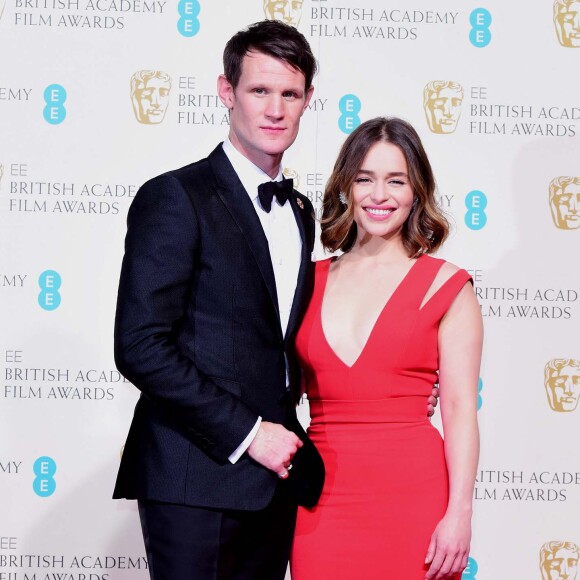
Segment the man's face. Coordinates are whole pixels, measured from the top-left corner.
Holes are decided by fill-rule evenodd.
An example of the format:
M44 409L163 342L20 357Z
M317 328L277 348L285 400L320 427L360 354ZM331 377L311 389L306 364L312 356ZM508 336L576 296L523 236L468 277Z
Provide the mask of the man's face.
M564 229L576 229L580 228L580 178L573 182L565 185L559 193L555 194L552 201L554 218L557 227Z
M576 409L580 395L580 368L571 366L564 366L558 371L552 371L552 374L548 381L546 388L551 390L548 394L551 405L555 411L564 412L574 411Z
M283 153L293 144L298 132L300 119L310 100L313 88L305 92L305 79L304 74L283 61L259 52L249 52L243 59L240 80L235 90L222 74L218 80L218 93L223 103L230 111L230 139L235 148L256 165L266 171L274 165L280 163Z
M557 14L556 12L555 23L562 46L573 47L580 47L580 2L573 0L565 6L567 7L556 5Z
M303 0L266 0L264 9L265 15L268 19L279 20L291 25L296 26L299 24L302 12L302 8Z
M432 96L427 103L428 111L428 119L430 119L430 127L433 132L447 134L455 131L461 112L462 97L459 91L449 87L445 87L436 94Z
M569 550L563 547L556 551L551 559L547 559L543 564L542 576L546 580L573 580L576 578L578 562L578 551Z
M157 124L162 122L169 102L169 95L170 89L168 81L156 77L149 79L135 90L135 97L138 107L138 120L143 123L150 124Z

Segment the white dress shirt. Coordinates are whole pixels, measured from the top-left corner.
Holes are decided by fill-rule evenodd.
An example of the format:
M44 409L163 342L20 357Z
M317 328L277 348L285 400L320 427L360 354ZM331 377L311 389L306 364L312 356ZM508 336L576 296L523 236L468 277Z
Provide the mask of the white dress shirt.
M296 288L301 259L302 242L292 207L289 202L281 206L275 197L272 202L272 207L269 213L263 210L260 204L258 196L258 185L268 181L280 181L283 177L281 167L274 180L234 148L228 137L223 144L223 149L250 198L259 218L267 240L274 273L282 332L286 333L288 322ZM228 459L234 464L250 445L258 430L261 422L260 417L253 429Z

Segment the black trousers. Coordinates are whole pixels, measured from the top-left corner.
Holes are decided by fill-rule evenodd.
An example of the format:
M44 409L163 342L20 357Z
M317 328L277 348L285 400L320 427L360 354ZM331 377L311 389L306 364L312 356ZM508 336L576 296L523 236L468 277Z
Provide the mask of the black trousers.
M264 510L256 511L215 510L143 500L138 503L151 580L284 580L293 539L296 516L296 505L288 495L284 485L279 485L271 503Z

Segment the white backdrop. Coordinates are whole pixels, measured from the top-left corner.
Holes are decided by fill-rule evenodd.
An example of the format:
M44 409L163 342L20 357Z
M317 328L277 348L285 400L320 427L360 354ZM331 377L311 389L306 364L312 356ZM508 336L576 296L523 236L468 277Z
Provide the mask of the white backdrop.
M135 503L110 500L119 458L138 392L115 371L112 354L113 317L127 210L138 187L150 177L205 156L228 132L227 116L215 93L224 43L236 30L265 16L288 17L308 38L321 65L313 101L303 120L300 136L283 163L317 207L340 145L357 123L378 115L398 115L412 122L422 137L437 176L441 203L455 225L453 235L440 255L472 272L485 320L486 342L480 385L482 452L476 493L472 558L464 579L575 579L580 538L580 464L578 459L580 375L580 277L577 254L580 242L580 4L571 0L537 0L526 5L495 0L480 4L462 1L308 0L289 2L247 0L0 0L0 358L3 381L0 385L0 580L107 580L148 578Z

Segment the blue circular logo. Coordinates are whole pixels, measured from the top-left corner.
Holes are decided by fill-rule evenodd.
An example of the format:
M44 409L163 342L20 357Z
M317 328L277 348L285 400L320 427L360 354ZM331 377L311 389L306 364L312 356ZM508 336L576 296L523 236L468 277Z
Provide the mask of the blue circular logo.
M51 457L45 456L37 458L33 465L33 471L36 476L33 482L33 489L36 494L41 497L47 497L53 494L56 489L56 481L53 479L57 469L56 462Z
M469 229L475 230L479 230L486 226L487 216L484 209L487 207L487 197L482 191L474 190L467 194L465 200L465 204L467 208L467 211L465 215L465 223Z
M469 39L472 45L478 48L483 48L490 44L492 36L489 27L492 21L491 13L486 8L477 8L470 13L470 23L472 27L469 34Z
M341 113L338 122L340 130L344 133L349 134L360 125L361 121L358 115L362 107L360 99L355 94L345 94L339 101L339 109Z

